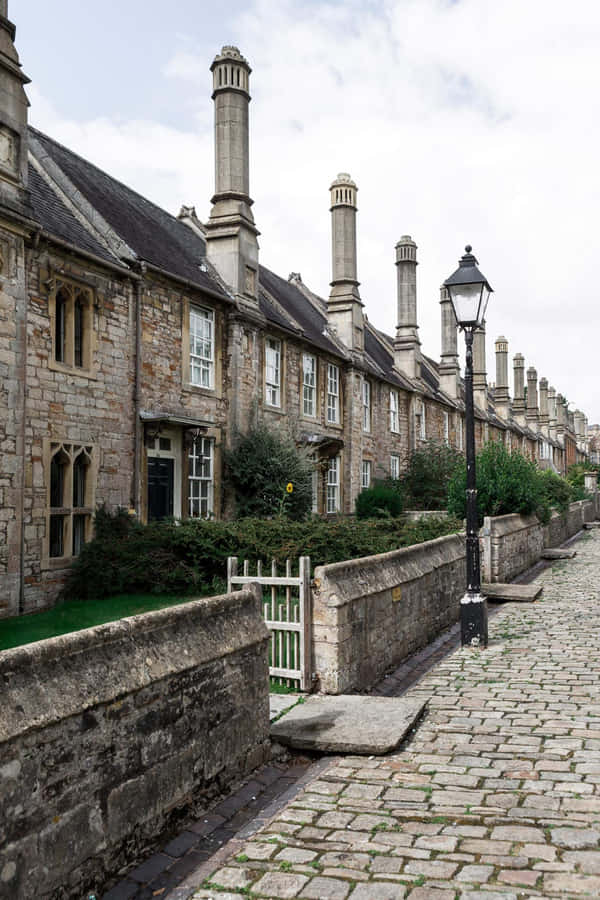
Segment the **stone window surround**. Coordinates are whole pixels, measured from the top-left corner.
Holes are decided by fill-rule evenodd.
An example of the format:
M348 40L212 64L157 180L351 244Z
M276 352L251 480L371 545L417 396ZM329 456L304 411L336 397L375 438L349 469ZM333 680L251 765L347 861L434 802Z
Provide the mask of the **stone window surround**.
M45 438L43 444L43 467L46 483L46 508L45 512L46 526L42 549L42 569L64 569L72 562L73 515L83 515L87 517L85 525L85 542L91 539L93 527L93 515L95 508L95 498L98 470L97 449L93 442L52 438ZM63 490L63 507L51 508L51 468L52 458L62 451L68 458ZM73 467L76 459L83 451L89 459L86 478L86 489L85 506L73 508ZM64 547L68 551L62 556L50 557L50 521L52 515L61 515L65 517L63 537Z
M361 486L363 490L371 487L372 475L372 461L369 459L363 459L361 467Z
M214 326L215 318L214 310L207 307L203 307L193 304L189 308L190 338L190 358L189 362L190 372L190 382L194 385L210 390L214 389L215 373L215 330ZM209 337L208 341L204 334L200 334L200 343L209 345L208 352L193 353L192 348L192 325L194 317L200 322L205 331L208 325ZM206 373L208 384L204 384L200 381L194 380L194 368L200 369L200 378Z
M418 405L415 410L415 426L416 437L418 441L426 441L426 407L424 399L421 398L418 402Z
M334 363L328 362L326 374L326 425L343 428L342 401L342 383L340 366ZM330 411L335 406L329 402L332 397L336 400L335 408L336 414L336 419L330 418ZM331 375L334 370L337 374L337 380L332 379ZM334 394L330 389L334 384L338 392Z
M200 433L190 444L187 450L187 464L188 468L187 479L187 515L191 518L210 518L214 516L215 450L215 440ZM203 474L192 474L193 464L196 459L208 459L210 473L208 477ZM206 503L207 515L193 516L192 511L192 506L196 502L201 510L203 503ZM198 486L198 496L192 497L192 485ZM206 490L206 497L202 496L204 487Z
M390 388L389 395L390 419L390 429L391 433L398 434L400 433L399 409L399 394L398 389Z
M444 410L443 413L443 425L444 433L443 438L445 443L448 445L450 444L450 415L448 411Z
M187 297L182 297L182 320L181 324L182 342L182 384L183 390L217 398L221 398L223 393L222 374L222 336L223 330L222 311L210 303L206 303L203 299L191 300ZM213 387L209 388L191 383L190 358L190 311L191 307L210 310L214 313L213 328L214 361L213 372Z
M372 425L372 389L370 381L363 376L361 388L362 412L362 431L370 434Z
M304 350L302 351L302 384L301 407L301 417L313 419L318 418L319 412L319 361L316 355ZM312 360L314 365L312 373L312 385L306 381L306 372L305 361L308 359ZM306 389L312 390L312 413L306 411Z
M336 515L342 510L342 480L341 476L342 464L342 455L339 453L328 460L328 465L325 471L326 480L325 501L325 513L328 515ZM335 509L330 508L330 500L333 501L331 506L335 505ZM335 462L335 467L331 465ZM330 492L330 488L334 489Z
M285 413L285 394L284 390L285 382L285 343L281 338L268 334L264 336L263 345L263 363L262 367L263 375L263 387L262 394L266 408L274 412ZM279 368L278 372L279 404L272 404L267 398L267 350L269 341L279 344ZM275 386L275 381L272 385Z
M48 314L49 318L51 347L47 366L51 370L84 377L88 379L96 379L95 365L94 361L96 345L95 311L99 306L95 285L72 274L67 275L57 270L51 270L47 282L48 290ZM65 360L56 360L56 329L57 295L61 292L65 292L67 306L65 314ZM75 365L74 359L75 351L75 328L74 323L76 297L84 300L83 316L83 328L81 352L82 356L82 366Z

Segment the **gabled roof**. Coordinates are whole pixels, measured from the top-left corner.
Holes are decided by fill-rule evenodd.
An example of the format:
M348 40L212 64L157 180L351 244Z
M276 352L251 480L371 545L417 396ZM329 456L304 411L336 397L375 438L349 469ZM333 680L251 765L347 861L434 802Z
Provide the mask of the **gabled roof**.
M268 294L263 294L261 308L268 320L274 324L288 329L295 324L297 333L311 343L323 350L336 356L346 356L341 349L326 332L327 320L324 310L319 309L317 305L310 302L303 292L294 283L282 278L261 264L259 268L259 282ZM289 318L282 316L273 303L269 303L269 294L282 308Z
M222 295L224 299L230 299L219 283L211 274L205 262L205 245L202 237L187 225L62 145L31 127L32 147L38 144L74 187L139 259L197 286ZM61 215L60 225L67 235L57 235L84 249L85 240L80 229L71 229L73 217ZM54 234L57 221L48 217L46 208L40 208L41 224ZM57 196L56 203L64 206Z

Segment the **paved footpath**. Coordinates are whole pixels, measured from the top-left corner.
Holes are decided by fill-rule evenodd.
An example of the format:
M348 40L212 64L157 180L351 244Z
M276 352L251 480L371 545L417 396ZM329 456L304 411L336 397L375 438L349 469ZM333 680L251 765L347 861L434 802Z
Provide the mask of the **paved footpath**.
M404 749L384 758L345 757L328 760L296 796L259 829L247 828L248 840L232 842L234 855L227 859L215 858L190 874L169 898L243 900L247 897L349 900L511 900L538 897L600 897L600 533L595 530L576 543L577 558L555 564L537 577L545 585L542 599L531 605L507 604L490 620L490 647L485 651L457 651L438 664L407 693L431 697L427 713Z

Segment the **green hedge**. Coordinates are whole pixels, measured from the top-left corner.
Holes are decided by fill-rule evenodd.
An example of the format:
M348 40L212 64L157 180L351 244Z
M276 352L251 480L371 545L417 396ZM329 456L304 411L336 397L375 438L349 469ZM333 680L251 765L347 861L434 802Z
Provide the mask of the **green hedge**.
M350 518L327 521L315 518L304 522L287 521L280 518L270 520L246 518L230 522L198 520L166 521L141 525L121 511L114 517L99 509L96 518L96 537L86 545L72 567L63 596L72 599L102 598L121 593L218 593L225 588L226 558L232 554L241 559L271 561L310 555L313 566L384 552L428 540L460 530L460 522L448 518L424 519L409 524L397 519L357 520Z
M579 489L568 481L550 470L540 470L535 463L517 452L509 453L501 442L491 441L476 456L477 502L480 525L485 516L497 516L513 513L524 515L536 514L542 523L547 523L553 508L565 513L570 502L581 498ZM466 470L464 464L461 468L457 469L450 482L448 493L448 513L462 519L466 514Z

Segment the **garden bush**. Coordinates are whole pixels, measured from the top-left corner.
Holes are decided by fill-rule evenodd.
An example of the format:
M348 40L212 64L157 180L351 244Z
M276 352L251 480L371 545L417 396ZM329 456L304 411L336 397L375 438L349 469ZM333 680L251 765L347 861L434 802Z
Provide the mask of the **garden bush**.
M405 472L401 478L405 494L405 504L407 508L422 510L446 510L449 485L457 469L464 469L464 456L458 451L444 443L440 444L434 441L428 441L411 455Z
M596 471L596 467L590 464L584 463L579 463L571 466L567 473L567 480L571 486L572 492L572 500L581 500L586 499L589 495L585 488L585 481L584 476L586 472L592 471Z
M564 513L573 500L580 499L578 488L551 470L540 470L536 463L516 452L509 453L501 442L490 442L477 454L476 461L478 512L481 525L484 516L497 516L512 513L524 515L535 513L543 524L547 523L553 508ZM466 472L463 465L462 469L457 470L451 481L448 494L448 510L450 515L463 518L466 513Z
M298 448L292 436L260 424L254 426L245 434L237 434L232 450L226 450L224 455L226 480L233 490L235 498L237 515L242 517L249 516L270 517L281 515L297 520L306 517L310 512L312 504L312 479L313 465L307 453ZM288 484L292 486L291 492L286 489Z
M396 485L386 482L375 484L371 487L363 490L357 497L355 503L356 514L359 519L374 518L386 518L399 516L403 508L403 499L401 491Z
M179 523L168 520L142 525L120 512L112 517L102 511L97 536L84 547L72 567L63 596L72 599L89 599L107 597L120 593L174 593L204 595L219 593L225 589L226 561L230 554L242 559L284 562L287 557L295 561L300 555L309 555L314 566L388 551L459 531L462 524L446 517L422 519L416 522L406 523L399 519L364 519L342 518L331 521L316 518L301 522L275 518L271 520L248 518L228 522L191 519Z
M478 514L481 525L484 516L497 516L510 513L527 514L536 513L545 521L549 516L549 507L543 491L540 472L535 463L516 452L510 453L501 442L491 441L476 455L477 497ZM464 461L462 467L456 470L450 482L448 493L448 510L450 515L462 518L466 515L466 472Z

